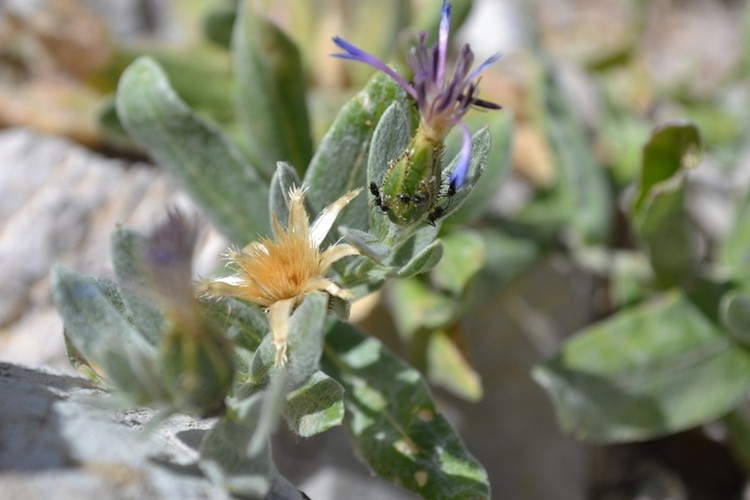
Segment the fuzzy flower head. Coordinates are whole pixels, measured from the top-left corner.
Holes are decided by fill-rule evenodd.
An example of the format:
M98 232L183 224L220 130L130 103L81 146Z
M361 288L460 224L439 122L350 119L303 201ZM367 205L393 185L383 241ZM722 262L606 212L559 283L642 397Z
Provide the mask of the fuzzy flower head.
M451 8L449 1L443 0L438 41L433 47L426 47L427 33L420 33L418 45L410 50L408 60L414 76L411 84L383 62L339 37L334 37L333 41L345 52L333 56L359 61L374 67L384 72L400 85L416 102L419 110L422 130L428 139L441 144L453 126L459 126L463 135L463 143L459 162L451 177L451 182L456 188L463 184L469 165L471 150L471 134L469 129L461 120L472 106L488 109L500 109L499 105L477 98L479 77L485 68L499 59L499 54L494 54L471 72L471 66L474 60L474 55L469 45L465 44L461 50L456 64L449 78L446 66Z
M349 192L324 209L311 225L304 206L304 190L297 188L290 190L288 223L284 227L274 215L272 219L274 239L265 238L249 244L241 249L230 249L227 254L230 266L236 273L216 280L203 282L198 290L206 295L234 297L266 308L276 349L276 364L283 364L286 360L286 355L288 320L295 306L300 303L306 294L319 291L345 299L349 299L351 294L326 277L333 263L347 256L360 254L352 245L336 243L321 251L320 246L341 210L358 194L360 189Z

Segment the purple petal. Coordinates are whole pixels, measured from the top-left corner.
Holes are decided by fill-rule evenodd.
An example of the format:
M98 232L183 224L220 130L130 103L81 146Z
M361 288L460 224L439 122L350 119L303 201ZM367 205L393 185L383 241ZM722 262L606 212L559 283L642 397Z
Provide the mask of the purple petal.
M353 60L361 62L371 66L387 74L408 93L414 98L416 98L416 93L412 86L399 75L376 57L369 54L341 38L337 36L332 38L335 44L347 53L332 54L332 56L340 58Z
M463 142L458 162L456 167L450 175L450 184L456 188L460 187L464 182L467 175L471 157L472 140L470 131L468 127L465 123L458 121L457 125L461 128L463 136Z
M470 82L476 79L483 70L487 67L500 59L501 56L498 52L490 57L486 60L471 73L466 81Z
M441 20L439 28L438 57L438 63L436 75L436 81L437 85L442 86L445 73L445 66L446 62L448 41L450 26L451 5L448 0L443 0L443 4L441 14Z
M475 106L480 107L485 109L494 110L502 109L501 105L492 102L477 98L471 97L471 104Z

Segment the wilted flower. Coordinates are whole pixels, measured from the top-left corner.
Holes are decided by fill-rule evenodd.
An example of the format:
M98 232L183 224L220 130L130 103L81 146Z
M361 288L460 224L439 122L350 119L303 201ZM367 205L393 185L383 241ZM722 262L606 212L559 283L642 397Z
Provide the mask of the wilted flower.
M192 271L192 259L198 234L197 226L190 223L179 211L171 211L165 221L159 225L146 237L143 255L143 260L150 278L150 285L161 303L168 325L159 342L159 367L171 395L172 403L181 410L203 416L214 415L224 407L224 400L230 389L234 373L233 349L230 342L203 314L194 296L191 279Z
M290 191L289 214L288 221L285 228L274 215L271 220L275 239L264 238L257 242L252 242L240 250L230 249L227 256L231 267L236 271L234 275L203 282L199 290L206 295L234 297L266 307L276 352L276 364L285 364L286 356L289 318L294 309L308 293L320 291L345 299L351 298L348 292L326 277L333 263L344 257L359 254L358 250L351 245L336 243L321 251L320 246L341 210L361 191L356 189L344 195L324 209L310 226L304 206L304 191L298 187Z
M471 153L471 134L469 128L461 120L471 106L475 106L488 109L500 109L499 105L477 98L479 75L486 67L499 59L499 54L494 55L470 72L475 57L468 43L463 46L450 79L446 70L451 7L448 1L443 1L438 43L429 49L425 45L427 33L420 33L418 46L411 49L409 53L409 63L414 75L412 84L408 82L383 62L339 37L333 37L334 42L346 52L333 56L359 61L383 71L399 84L417 103L421 119L417 137L427 143L442 145L446 136L453 126L459 126L463 135L463 143L459 161L450 178L451 185L454 189L462 185L467 174Z
M193 295L191 283L192 273L192 261L198 234L198 225L190 223L182 213L176 210L171 210L164 221L153 229L146 237L143 259L150 277L150 284L167 309L171 310L178 314L187 316L197 309Z

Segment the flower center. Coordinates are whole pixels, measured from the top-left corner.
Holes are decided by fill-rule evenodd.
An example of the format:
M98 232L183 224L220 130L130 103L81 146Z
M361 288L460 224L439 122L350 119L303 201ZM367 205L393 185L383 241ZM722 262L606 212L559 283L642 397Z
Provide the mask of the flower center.
M247 274L248 282L254 284L257 288L258 296L271 302L292 298L304 294L308 281L319 274L319 252L307 238L302 236L293 233L280 235L277 241L266 241L262 244L266 251L258 249L251 261L251 265L244 269Z

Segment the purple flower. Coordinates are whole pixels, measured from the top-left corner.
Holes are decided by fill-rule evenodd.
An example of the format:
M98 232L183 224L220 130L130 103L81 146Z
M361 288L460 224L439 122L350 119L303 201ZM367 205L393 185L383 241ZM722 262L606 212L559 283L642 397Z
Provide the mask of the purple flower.
M493 55L472 71L471 67L475 56L467 43L462 47L451 77L447 76L446 65L451 7L449 1L443 0L438 43L428 49L425 44L428 33L420 33L418 45L410 50L408 60L414 75L412 83L408 82L383 62L339 37L334 37L333 41L345 52L333 56L359 61L383 71L401 86L417 102L424 134L430 140L441 144L452 127L459 126L463 135L463 143L458 164L451 175L450 182L454 188L462 185L467 174L471 152L471 134L469 128L461 120L472 106L488 109L501 109L500 105L477 98L479 76L485 68L499 59L499 54Z

